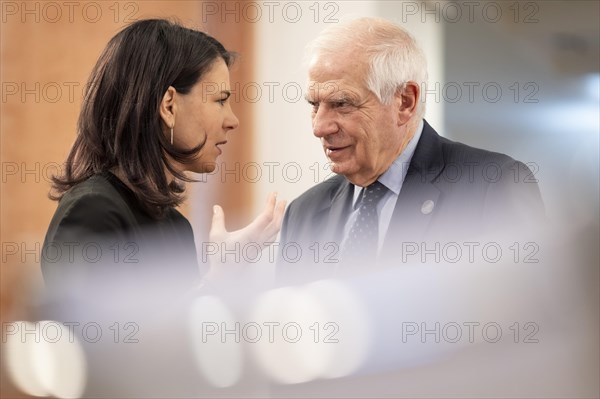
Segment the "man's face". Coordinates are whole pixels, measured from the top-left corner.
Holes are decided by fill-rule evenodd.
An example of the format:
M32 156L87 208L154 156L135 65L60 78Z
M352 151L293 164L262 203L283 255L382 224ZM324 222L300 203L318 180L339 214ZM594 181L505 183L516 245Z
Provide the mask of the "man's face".
M398 97L388 105L383 105L364 83L367 70L365 63L348 53L345 57L317 56L312 60L309 69L309 87L307 99L312 106L312 123L314 136L320 138L326 155L331 162L333 172L343 175L354 184L365 186L373 182L386 171L407 143L405 129L401 128L398 116Z

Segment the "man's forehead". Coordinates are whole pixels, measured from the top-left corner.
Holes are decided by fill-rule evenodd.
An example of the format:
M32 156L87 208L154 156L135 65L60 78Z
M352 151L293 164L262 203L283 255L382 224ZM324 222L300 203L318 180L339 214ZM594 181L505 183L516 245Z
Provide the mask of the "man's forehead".
M311 97L320 96L318 97L329 96L334 94L347 92L350 94L363 89L365 72L363 63L356 60L348 59L344 57L330 56L320 55L313 58L309 64L308 77L308 84L309 94Z
M312 80L308 80L308 90L313 91L317 90L323 95L329 95L333 93L341 90L344 86L343 80L332 80L321 82Z
M323 81L309 80L307 86L307 91L306 98L311 101L331 99L351 98L364 96L368 90L361 82L347 79L334 79Z
M351 75L362 74L366 72L365 63L360 55L353 55L347 51L342 53L320 54L313 56L309 64L308 73L310 80L323 81L334 79L339 79Z

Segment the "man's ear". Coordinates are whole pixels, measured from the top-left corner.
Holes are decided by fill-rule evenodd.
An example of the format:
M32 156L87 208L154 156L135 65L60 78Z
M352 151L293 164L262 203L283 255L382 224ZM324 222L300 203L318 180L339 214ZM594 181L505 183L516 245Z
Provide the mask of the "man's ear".
M169 86L162 99L159 108L159 113L163 121L168 128L173 127L175 123L175 118L176 110L175 97L176 93L175 87Z
M400 126L406 124L413 117L416 112L419 100L420 100L420 89L416 82L407 82L403 87L398 89L395 94L395 101L397 105L398 119L398 125Z

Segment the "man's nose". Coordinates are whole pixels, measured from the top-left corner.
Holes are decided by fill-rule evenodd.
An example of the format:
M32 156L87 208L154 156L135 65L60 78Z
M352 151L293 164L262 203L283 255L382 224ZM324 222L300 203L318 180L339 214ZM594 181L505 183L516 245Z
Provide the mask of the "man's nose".
M313 126L313 133L316 137L321 138L334 133L338 132L338 126L332 111L321 105L316 113L313 118L312 124Z

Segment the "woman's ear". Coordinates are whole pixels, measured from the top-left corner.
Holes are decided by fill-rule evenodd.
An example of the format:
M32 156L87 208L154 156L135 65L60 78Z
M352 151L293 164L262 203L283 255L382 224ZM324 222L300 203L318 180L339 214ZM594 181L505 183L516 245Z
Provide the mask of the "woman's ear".
M160 104L159 111L161 118L167 127L173 127L175 123L175 115L176 111L175 100L176 91L174 87L169 86L162 99Z
M397 105L398 119L398 124L403 125L412 119L417 109L418 103L420 99L420 89L416 82L407 82L403 88L396 90L395 99Z

